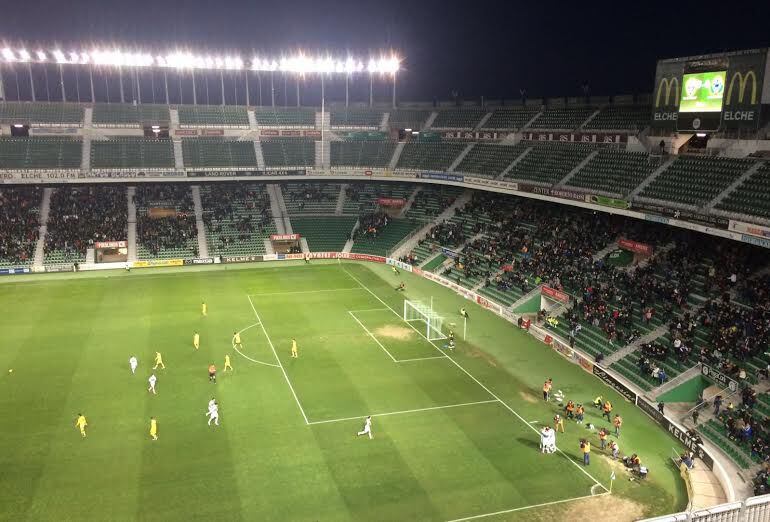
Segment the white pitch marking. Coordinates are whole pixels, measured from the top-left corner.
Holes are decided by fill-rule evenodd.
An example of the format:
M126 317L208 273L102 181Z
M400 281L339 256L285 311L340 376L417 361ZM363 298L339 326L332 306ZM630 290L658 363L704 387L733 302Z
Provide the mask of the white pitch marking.
M274 292L267 293L263 293L249 294L249 296L253 296L257 297L262 296L288 295L295 294L307 294L311 293L334 292L340 291L363 290L359 287L351 287L349 288L341 288L323 289L300 291Z
M505 510L477 515L461 518L451 520L447 522L462 522L487 517L520 511L553 505L585 499L610 494L607 492L600 495L590 495L565 499L549 502Z
M255 315L258 320L261 327L272 350L280 368L289 387L295 400L306 423L306 424L310 424L304 410L292 385L284 368L279 358L272 342L262 320L257 311L249 295L247 295L247 298Z
M348 312L350 315L377 344L391 359L394 362L399 362L393 356L375 336L372 332L368 330L364 324L357 318L353 312Z
M357 313L371 312L380 311L388 311L388 309L386 308L373 308L373 309L353 310L348 310L348 312Z
M454 359L446 354L443 354L458 368L485 390L491 396L496 399L528 427L537 433L540 433L537 429L529 424L525 419L506 403L503 401L486 386L471 374ZM396 316L401 317L398 313L358 279L349 272L346 268L342 267L344 272L385 306L391 310ZM561 449L557 448L557 451L583 473L606 491L609 492L609 490L579 464L564 453ZM444 353L436 344L426 338L440 353ZM422 335L416 328L415 330Z
M254 359L244 354L233 344L232 346L235 351L248 360L255 363L273 367L279 368L279 366L275 364L268 363ZM238 332L240 334L249 329L255 326L262 325L258 322L246 327Z
M371 414L372 417L378 417L395 415L412 413L436 410L453 408L474 405L494 403L499 402L498 400L486 400L484 401L480 401L447 405L399 411L375 414ZM330 423L340 422L354 420L359 420L365 418L365 416L357 416L353 417L333 419L309 422L310 425Z
M425 360L442 359L446 357L442 356L432 356L430 357L415 358L405 359L400 359L395 361L395 362L400 363L408 362L421 361Z

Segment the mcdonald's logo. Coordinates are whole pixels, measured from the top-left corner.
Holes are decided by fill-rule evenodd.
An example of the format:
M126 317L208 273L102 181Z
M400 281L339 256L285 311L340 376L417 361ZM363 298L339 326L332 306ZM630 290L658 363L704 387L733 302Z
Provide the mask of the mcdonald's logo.
M756 76L753 70L749 70L745 75L739 71L735 71L730 81L727 92L727 96L725 102L726 105L731 105L733 89L736 79L738 79L739 88L738 99L739 104L743 104L747 83L750 77L752 81L751 100L751 104L754 105L757 103L757 83Z
M679 83L678 78L674 77L670 79L663 77L658 85L655 104L656 108L660 106L661 95L665 85L665 95L664 106L668 106L672 90L675 84L676 88L673 90L674 96L674 105L677 106L679 101Z

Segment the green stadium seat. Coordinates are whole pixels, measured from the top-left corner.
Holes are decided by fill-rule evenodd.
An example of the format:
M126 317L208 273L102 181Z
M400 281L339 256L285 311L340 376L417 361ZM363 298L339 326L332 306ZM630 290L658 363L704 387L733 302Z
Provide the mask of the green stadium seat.
M181 127L204 127L227 128L249 128L249 123L247 111L244 106L238 106L226 105L222 106L210 105L179 105L178 110L179 122Z
M92 121L92 125L100 127L138 127L154 125L168 126L170 121L170 116L169 107L165 105L160 105L142 104L138 105L128 104L116 104L96 103L93 108Z
M257 162L253 141L237 141L232 139L214 138L200 138L190 139L184 138L182 142L182 148L185 166L189 168L246 168L257 169Z
M173 169L175 165L173 146L172 141L167 139L159 140L136 138L126 138L120 137L107 140L91 140L91 167L95 169Z
M55 137L0 137L0 169L80 169L82 160L82 141L78 139Z

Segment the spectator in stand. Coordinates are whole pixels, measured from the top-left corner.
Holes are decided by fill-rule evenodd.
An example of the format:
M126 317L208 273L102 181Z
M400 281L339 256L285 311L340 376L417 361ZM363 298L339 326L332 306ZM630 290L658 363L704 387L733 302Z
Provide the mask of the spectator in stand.
M0 263L5 263L13 265L28 265L32 263L36 244L39 236L39 226L38 209L42 196L42 190L38 187L2 187L0 191Z

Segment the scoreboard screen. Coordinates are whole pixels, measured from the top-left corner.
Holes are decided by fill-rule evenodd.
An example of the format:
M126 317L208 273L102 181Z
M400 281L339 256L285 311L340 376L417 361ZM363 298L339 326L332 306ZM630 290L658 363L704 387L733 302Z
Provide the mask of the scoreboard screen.
M686 74L683 75L679 112L688 113L702 113L721 112L723 107L723 102L725 90L725 85L726 71L711 71Z

